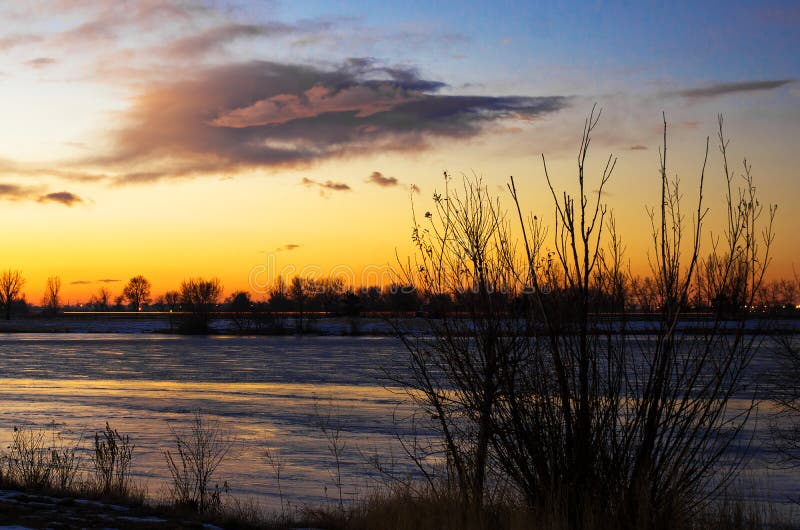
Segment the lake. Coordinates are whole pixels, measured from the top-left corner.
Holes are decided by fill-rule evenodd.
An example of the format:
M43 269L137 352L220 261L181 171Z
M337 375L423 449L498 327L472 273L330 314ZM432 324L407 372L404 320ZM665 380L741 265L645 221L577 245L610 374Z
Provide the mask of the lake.
M236 495L255 498L272 507L279 507L277 482L265 455L266 447L275 450L285 465L280 479L284 496L295 504L334 501L338 496L333 473L335 464L319 422L340 426L344 450L341 460L344 499L353 499L375 485L376 472L368 462L373 454L398 458L399 465L411 470L401 457L396 435L408 434L409 424L394 419L407 417L411 410L401 403L401 394L384 386L383 369L396 369L404 362L405 350L397 338L316 336L290 337L175 336L155 334L54 333L50 334L0 334L0 358L3 368L0 380L0 441L7 447L14 425L44 426L51 423L70 440L83 439L86 466L93 433L102 429L106 421L135 442L134 469L137 480L146 484L151 495L161 494L169 482L162 451L172 448L171 431L186 432L197 410L234 440L230 457L220 466L219 475ZM800 488L793 472L771 468L768 421L763 414L756 425L753 456L741 478L741 487L753 498L786 505L787 496L800 497ZM751 377L758 380L774 366L768 354L759 354ZM771 409L768 401L761 406L762 412Z

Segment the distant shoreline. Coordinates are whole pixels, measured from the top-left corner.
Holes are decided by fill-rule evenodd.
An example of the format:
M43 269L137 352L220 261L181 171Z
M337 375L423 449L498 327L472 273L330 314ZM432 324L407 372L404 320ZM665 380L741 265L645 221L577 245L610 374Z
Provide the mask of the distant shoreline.
M393 324L424 333L428 326L429 319L423 316L404 315L394 316L341 316L318 313L304 315L304 329L302 333L297 332L295 315L287 313L280 314L281 322L273 322L266 326L251 322L245 323L237 322L232 314L221 314L212 324L208 331L199 333L179 329L179 319L184 315L180 313L152 312L133 313L129 312L69 312L54 316L30 315L0 321L0 334L116 333L123 334L157 334L181 336L197 335L276 336L311 335L338 336L392 336L396 334ZM776 335L794 334L800 331L800 315L785 316L755 316L743 322L743 332ZM624 328L619 315L611 315L597 327L596 334L601 335L618 326L616 332L628 335L646 335L652 333L656 323L649 314L634 314L626 317ZM687 334L702 334L715 325L734 334L739 329L737 321L714 321L709 314L687 314L685 320L680 323L679 330Z

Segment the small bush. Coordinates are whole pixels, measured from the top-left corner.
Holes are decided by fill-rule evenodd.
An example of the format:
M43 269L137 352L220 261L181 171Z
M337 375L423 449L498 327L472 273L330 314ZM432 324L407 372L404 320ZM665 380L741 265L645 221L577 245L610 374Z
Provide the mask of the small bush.
M94 443L94 469L98 492L103 495L109 495L117 497L127 497L130 493L130 477L132 456L135 446L130 440L128 435L121 435L106 422L104 431L95 434Z
M171 494L176 505L190 507L200 513L217 512L221 509L223 492L227 491L227 482L220 488L218 484L211 488L212 480L218 467L228 454L232 444L231 440L222 432L216 422L210 423L205 420L200 412L196 412L190 432L181 434L170 427L176 447L174 453L169 450L163 452L172 479Z
M50 451L47 445L47 434L45 430L14 426L12 440L7 457L7 475L9 480L27 489L36 490L46 489L50 487L53 470Z
M77 452L80 441L74 444L67 443L52 423L49 429L42 429L26 427L14 427L11 444L3 459L5 464L2 475L3 481L29 490L38 491L53 489L68 490L73 487L79 474L79 458Z
M53 427L52 432L51 457L52 479L52 486L62 491L69 491L73 489L80 474L80 469L81 459L78 453L78 449L84 436L82 436L74 443L70 443L59 433Z

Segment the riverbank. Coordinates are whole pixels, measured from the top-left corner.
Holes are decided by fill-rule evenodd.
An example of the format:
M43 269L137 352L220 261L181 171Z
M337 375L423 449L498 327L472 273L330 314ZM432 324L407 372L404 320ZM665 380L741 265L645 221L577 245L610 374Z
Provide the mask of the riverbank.
M17 490L0 489L0 528L8 529L71 528L115 528L121 530L140 530L183 529L214 530L217 526L158 510L151 507L111 503L69 496L55 496L22 492Z
M395 336L398 325L406 333L423 333L438 321L412 315L388 315L338 316L321 313L304 315L300 327L297 314L289 313L243 317L228 313L221 313L202 334L248 336L315 335L332 336ZM105 333L136 334L151 333L189 335L198 333L181 329L183 313L151 312L67 312L54 316L31 315L0 321L0 333ZM633 335L650 334L658 323L652 314L609 315L596 331L599 335L611 332ZM744 322L744 332L754 332L760 334L796 334L800 329L800 315L768 316L757 315ZM738 321L717 321L709 313L688 314L676 327L686 333L705 333L713 326L717 331L739 333L742 323ZM302 333L297 332L302 326Z

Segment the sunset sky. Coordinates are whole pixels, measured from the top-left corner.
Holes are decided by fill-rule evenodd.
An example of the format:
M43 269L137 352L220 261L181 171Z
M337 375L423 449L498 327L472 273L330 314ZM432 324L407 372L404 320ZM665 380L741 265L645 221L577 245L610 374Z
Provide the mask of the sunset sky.
M620 158L608 195L636 271L647 266L647 206L658 203L658 154L663 110L669 122L671 173L680 175L687 191L697 182L707 136L712 135L707 196L713 217L721 212L721 168L714 138L717 114L723 114L737 173L745 156L752 165L762 202L779 204L772 277L790 276L795 266L800 272L798 154L800 150L800 7L797 2L314 2L55 1L1 3L0 51L0 269L22 269L28 301L39 303L47 276L61 276L65 301L80 303L104 285L117 295L128 278L139 273L151 279L156 296L191 276L219 276L227 292L261 286L278 274L342 272L384 267L410 252L411 198L424 210L443 173L478 175L499 195L510 174L518 180L527 208L547 218L552 214L540 160L544 152L557 186L573 186L576 151L584 119L595 103L604 110L592 149L590 175L597 175L609 153Z

